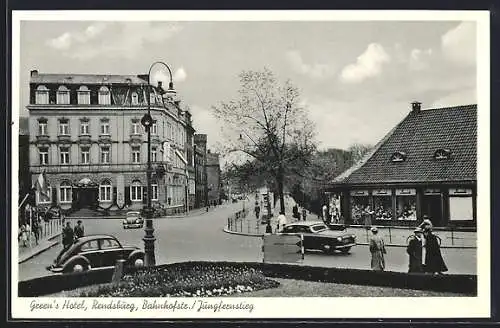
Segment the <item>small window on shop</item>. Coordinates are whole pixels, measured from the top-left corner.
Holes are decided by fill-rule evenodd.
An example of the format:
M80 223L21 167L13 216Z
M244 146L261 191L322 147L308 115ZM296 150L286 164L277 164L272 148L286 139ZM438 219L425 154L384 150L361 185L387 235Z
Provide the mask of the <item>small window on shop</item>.
M416 212L416 189L396 189L396 202L397 220L402 221L417 221Z
M449 190L449 197L450 219L452 221L470 221L474 219L473 210L473 200L472 189L462 189L460 188L456 189L454 188Z
M367 190L355 190L350 192L351 198L351 217L354 224L360 224L362 221L362 214L364 210L369 204L369 194Z
M374 216L376 220L392 220L393 216L392 201L392 190L388 189L379 189L372 192L374 204Z

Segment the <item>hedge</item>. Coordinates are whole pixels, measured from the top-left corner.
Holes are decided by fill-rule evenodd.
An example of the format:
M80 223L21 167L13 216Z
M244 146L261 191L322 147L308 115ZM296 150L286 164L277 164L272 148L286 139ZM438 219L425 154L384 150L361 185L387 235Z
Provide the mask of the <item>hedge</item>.
M477 275L445 275L411 274L398 272L349 269L317 267L289 264L279 264L248 262L218 262L227 266L245 267L252 268L262 271L268 278L279 278L358 285L364 285L444 292L453 292L473 296L477 295ZM113 268L101 270L61 275L56 275L38 278L31 280L18 282L18 296L23 297L31 297L52 294L65 290L69 290L90 285L110 282L113 274ZM159 267L176 266L190 266L203 264L208 261L198 261L194 262L184 262L157 266Z

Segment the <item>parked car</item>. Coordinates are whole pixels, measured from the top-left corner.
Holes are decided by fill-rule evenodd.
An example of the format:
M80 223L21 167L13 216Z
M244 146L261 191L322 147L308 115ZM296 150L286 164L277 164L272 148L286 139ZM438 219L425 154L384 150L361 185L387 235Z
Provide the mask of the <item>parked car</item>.
M130 211L132 212L127 212L126 217L127 218L123 220L123 227L124 229L133 228L142 228L144 224L144 220L141 215L140 212L134 211Z
M304 221L287 224L281 231L282 234L302 234L304 239L304 249L309 250L319 250L324 252L331 253L335 251L339 251L343 253L348 253L352 247L356 245L356 236L346 232L345 227L341 230L331 229L321 221ZM338 229L341 227L335 227Z
M126 261L124 265L128 268L135 267L142 267L144 264L144 251L134 246L122 245L114 236L108 235L88 235L78 239L66 250L62 251L52 265L46 268L55 273L64 273L84 271L100 268L112 267L115 266L117 260L122 259Z

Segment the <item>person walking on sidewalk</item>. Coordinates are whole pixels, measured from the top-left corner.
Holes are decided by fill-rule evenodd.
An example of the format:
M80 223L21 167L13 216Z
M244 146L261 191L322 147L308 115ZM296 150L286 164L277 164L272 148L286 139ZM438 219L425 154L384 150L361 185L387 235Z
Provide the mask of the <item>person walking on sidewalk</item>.
M385 263L384 254L386 254L385 244L382 238L378 234L378 230L376 227L372 227L371 230L372 234L373 234L370 240L369 247L371 254L371 269L375 271L384 271L385 267Z
M424 229L425 251L425 260L424 271L428 273L439 274L448 271L448 269L443 259L440 249L440 244L437 236L432 233L432 225L426 225Z
M260 216L260 207L258 202L256 200L255 205L254 211L255 213L256 219L259 220Z
M287 220L285 215L284 212L280 212L279 216L278 217L278 221L277 228L276 232L280 232L281 229L287 224Z
M36 245L38 245L39 241L40 234L40 230L39 221L36 219L34 219L32 224L32 228L35 238Z
M75 226L74 230L74 234L76 239L80 238L84 236L84 228L81 220L78 220L77 222L77 226Z
M423 272L423 246L422 229L418 227L414 229L414 235L410 236L407 247L406 251L409 256L409 268L408 273Z
M302 207L302 217L303 221L306 221L307 213L307 211L305 207Z
M65 250L71 246L73 244L74 240L74 232L71 226L70 222L66 222L66 226L64 227L62 232L63 240L62 239L63 245L63 250Z

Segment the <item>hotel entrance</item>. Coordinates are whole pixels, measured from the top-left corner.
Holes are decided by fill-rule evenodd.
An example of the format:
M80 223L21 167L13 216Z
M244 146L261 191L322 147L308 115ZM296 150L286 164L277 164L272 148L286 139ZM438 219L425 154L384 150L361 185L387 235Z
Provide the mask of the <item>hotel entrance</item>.
M87 178L83 178L77 183L75 185L73 189L73 206L75 209L90 208L95 208L98 204L98 198L99 194L98 185Z

